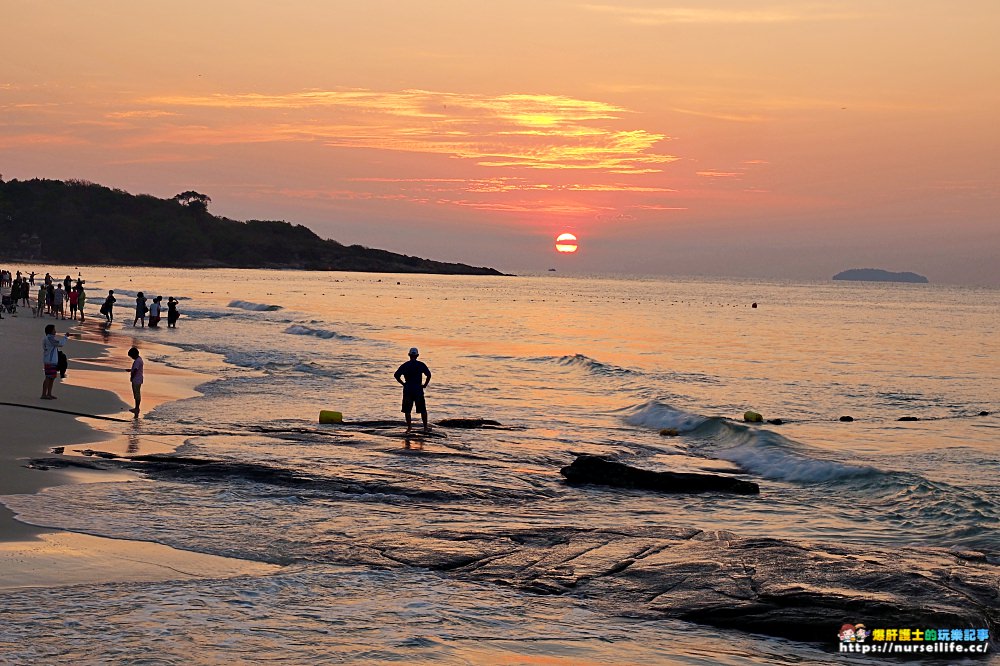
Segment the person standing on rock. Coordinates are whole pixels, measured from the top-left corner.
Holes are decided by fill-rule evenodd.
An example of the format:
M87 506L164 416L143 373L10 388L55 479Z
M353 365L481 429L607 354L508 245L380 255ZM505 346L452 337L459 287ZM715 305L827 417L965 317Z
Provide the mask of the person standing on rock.
M411 412L415 405L417 412L421 414L424 432L429 432L428 419L424 395L424 389L428 385L431 378L431 373L428 367L423 362L416 360L420 353L416 347L409 349L409 360L403 363L394 374L396 381L403 386L402 411L405 415L407 433L412 431ZM426 375L426 380L422 379Z

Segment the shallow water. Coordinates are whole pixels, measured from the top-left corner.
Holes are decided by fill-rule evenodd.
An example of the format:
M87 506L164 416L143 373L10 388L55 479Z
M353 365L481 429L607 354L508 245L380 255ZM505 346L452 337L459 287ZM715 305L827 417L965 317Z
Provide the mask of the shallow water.
M203 397L172 403L125 427L140 452L183 440L182 453L230 463L212 476L154 475L155 481L66 486L8 500L25 521L109 536L152 540L182 548L288 564L290 571L272 579L32 591L3 605L29 624L46 615L36 609L83 603L86 618L31 646L70 658L92 659L91 645L65 646L57 637L121 621L126 606L155 625L176 626L203 604L212 611L184 638L164 628L156 652L169 664L195 644L209 663L245 649L277 662L402 661L408 663L822 663L824 650L682 623L629 620L579 606L579 600L545 597L413 571L343 566L341 547L445 529L464 532L534 528L680 525L739 534L892 547L908 544L997 551L1000 504L998 317L999 291L938 286L560 277L479 278L254 271L83 268L95 304L102 289L115 288L121 306L109 335L168 343L180 349L147 357L147 382L160 362L209 373ZM610 454L643 467L692 471L729 469L761 484L761 496L670 496L562 485L558 470L580 452ZM406 449L400 428L340 428L315 424L319 409L337 409L348 421L400 419L394 371L412 345L435 374L427 393L431 418L482 417L499 420L507 429L456 431ZM139 290L178 297L183 316L176 330L132 330L126 295ZM748 408L786 423L760 426L738 422ZM141 636L122 629L114 644L137 651ZM310 483L278 482L271 471Z

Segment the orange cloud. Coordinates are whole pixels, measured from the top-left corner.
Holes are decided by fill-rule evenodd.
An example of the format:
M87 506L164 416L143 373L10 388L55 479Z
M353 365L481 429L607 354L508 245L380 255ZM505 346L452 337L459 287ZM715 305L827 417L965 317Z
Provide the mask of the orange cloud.
M173 112L158 110L134 110L130 111L114 112L106 114L106 118L117 119L148 118L155 118L175 116L180 115Z
M726 172L710 170L709 170L695 172L699 176L714 178L738 178L744 175L740 172Z
M635 204L627 206L630 209L657 211L680 211L689 210L689 207L681 207L667 206L652 204Z
M685 7L667 7L659 8L623 7L619 5L583 5L584 9L595 12L612 14L621 21L639 25L653 26L675 24L766 24L811 21L846 20L861 18L859 14L839 11L830 11L823 8L806 5L799 7L786 6L782 7L741 9Z
M87 145L88 141L72 136L54 134L34 133L27 134L7 135L0 135L0 148L29 147L39 145L61 145L65 146L74 145Z
M152 97L143 101L158 108L259 111L261 121L235 128L227 124L166 127L164 133L152 140L214 144L263 141L323 141L327 146L441 154L471 160L483 167L505 168L602 170L622 174L654 173L677 157L656 152L654 146L668 137L641 129L618 130L608 126L627 115L626 109L606 103L554 95L516 94L493 96L411 90L395 92L346 90L338 91L311 91L277 95L260 94ZM283 111L282 121L269 123L264 118L273 111ZM291 123L287 113L304 112Z

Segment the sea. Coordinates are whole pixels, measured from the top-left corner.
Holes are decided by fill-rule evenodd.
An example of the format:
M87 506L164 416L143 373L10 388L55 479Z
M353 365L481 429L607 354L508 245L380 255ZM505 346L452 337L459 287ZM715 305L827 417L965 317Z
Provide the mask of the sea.
M519 529L679 526L798 541L888 549L907 547L1000 551L1000 289L923 284L538 274L497 277L138 267L71 267L87 281L91 318L108 288L117 292L116 322L103 332L105 339L146 348L146 388L157 383L157 367L171 366L204 373L198 397L165 403L133 423L101 423L99 427L130 438L130 454L176 448L177 455L234 463L229 474L156 476L62 486L2 500L25 522L113 538L152 541L181 549L280 564L281 572L268 577L79 586L1 593L0 663L230 664L834 664L845 660L827 647L677 621L610 613L571 595L544 595L421 568L344 561L347 550L438 531L481 533ZM652 470L730 472L761 485L760 496L668 494L565 484L559 471L581 453L599 454ZM430 420L481 417L501 426L464 430L435 427L433 437L406 440L394 372L414 346L433 374L426 394ZM131 327L136 292L177 297L181 316L176 329ZM315 481L304 487L272 483L262 469ZM344 425L318 423L320 410L342 412ZM781 423L744 423L747 410Z

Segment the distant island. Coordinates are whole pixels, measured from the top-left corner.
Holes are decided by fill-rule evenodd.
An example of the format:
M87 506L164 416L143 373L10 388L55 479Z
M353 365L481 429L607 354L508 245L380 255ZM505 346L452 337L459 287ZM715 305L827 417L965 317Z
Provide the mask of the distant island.
M863 269L851 269L840 272L832 277L833 280L864 281L889 282L929 283L929 280L924 276L910 272L892 272L880 269L865 268Z
M333 240L322 239L307 227L282 221L236 221L208 213L209 196L191 190L167 199L135 194L87 182L34 179L0 181L0 256L6 260L40 263L166 266L196 268L285 268L311 270L478 275L504 275L496 269L435 261L357 245L345 246Z

